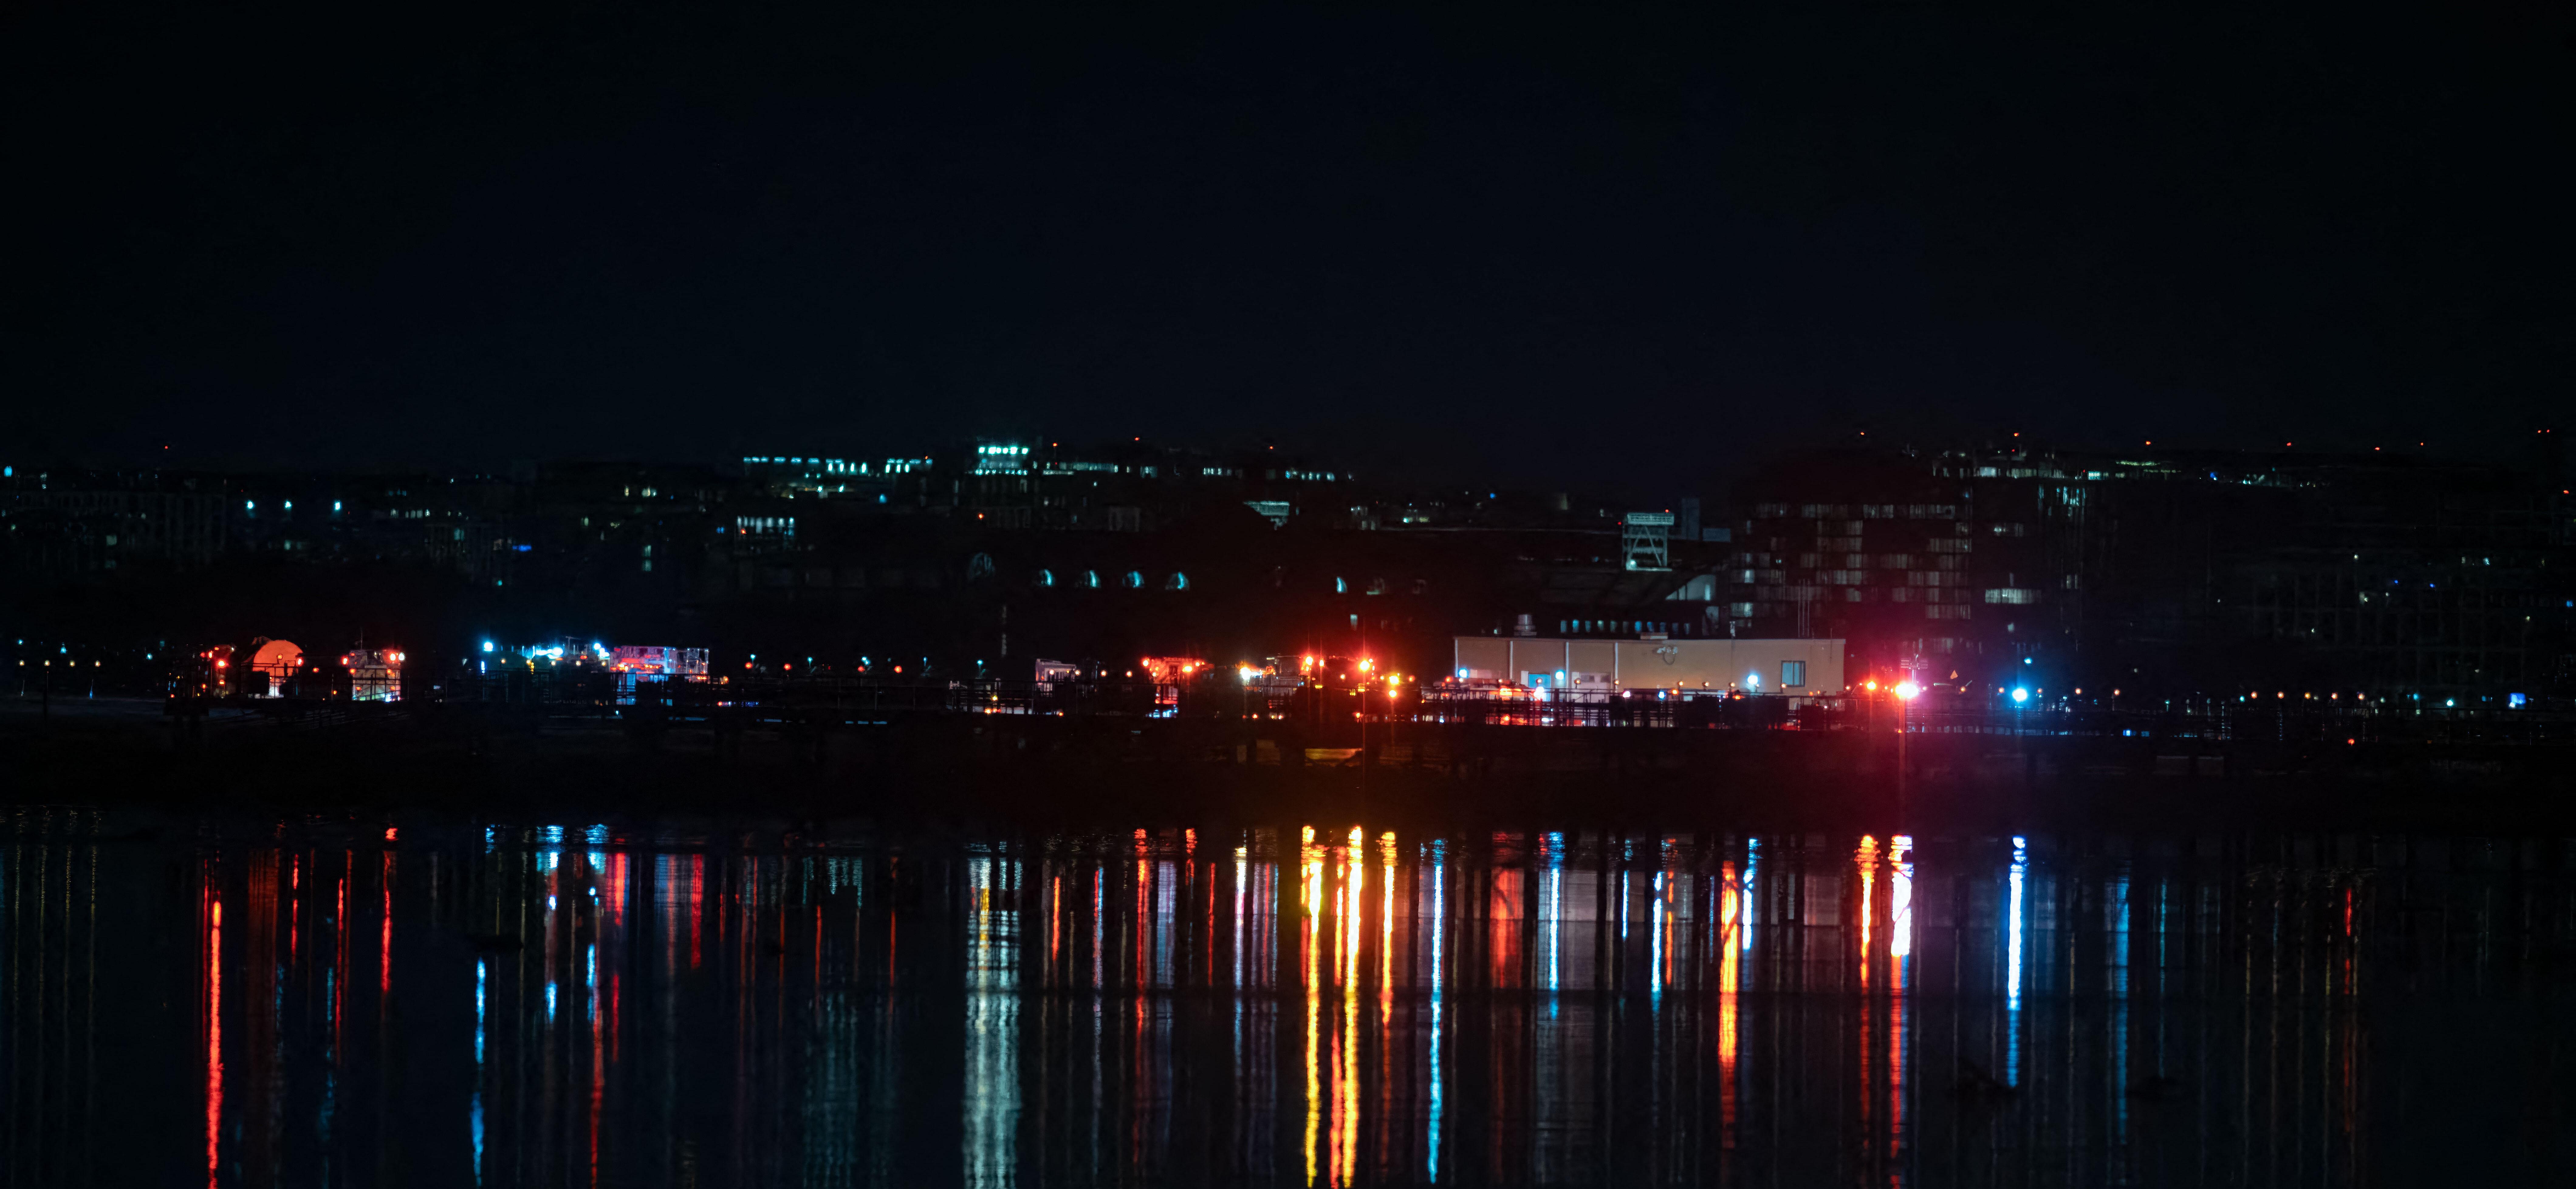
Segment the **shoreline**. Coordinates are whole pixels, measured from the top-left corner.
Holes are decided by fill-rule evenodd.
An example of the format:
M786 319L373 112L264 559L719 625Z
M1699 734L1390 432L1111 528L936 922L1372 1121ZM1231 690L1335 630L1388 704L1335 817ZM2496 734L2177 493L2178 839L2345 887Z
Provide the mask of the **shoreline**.
M1491 728L1406 731L1371 749L1303 748L1274 724L1106 719L925 718L860 728L643 731L611 720L567 728L539 720L438 708L321 728L250 725L193 735L129 706L124 713L0 718L0 764L9 804L299 812L399 809L438 817L523 819L531 813L582 816L743 811L786 820L937 824L993 819L1028 827L1160 826L1319 820L1500 826L1968 831L2271 829L2532 830L2576 828L2576 748L2498 744L2225 745L2177 755L2183 741L1931 735L1898 736L1770 730Z

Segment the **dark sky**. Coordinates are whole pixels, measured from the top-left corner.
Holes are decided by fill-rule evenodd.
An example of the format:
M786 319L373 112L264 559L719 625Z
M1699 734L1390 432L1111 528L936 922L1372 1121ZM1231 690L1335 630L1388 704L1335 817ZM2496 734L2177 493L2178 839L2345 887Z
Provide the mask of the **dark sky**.
M977 431L1280 443L1458 474L1698 483L1769 449L1867 427L1923 435L2018 428L2057 439L2329 444L2419 440L2490 451L2565 413L2575 349L2576 22L2563 6L2346 17L2073 4L2011 14L1943 6L1713 5L1653 18L1448 6L1436 14L1324 8L530 3L499 7L54 4L15 8L0 31L8 217L0 237L0 425L11 453L184 463L438 464L566 455L704 459L769 451L870 454Z

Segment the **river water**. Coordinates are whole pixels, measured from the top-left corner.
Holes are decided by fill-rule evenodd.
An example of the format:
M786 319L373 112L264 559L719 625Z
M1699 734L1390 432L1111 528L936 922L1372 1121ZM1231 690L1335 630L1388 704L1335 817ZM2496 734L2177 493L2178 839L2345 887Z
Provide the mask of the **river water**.
M2561 839L2372 836L1950 837L1377 830L1344 822L1066 836L824 837L714 825L143 819L63 808L11 810L1 862L9 1183L35 1185L1228 1185L1460 1184L2312 1185L2568 1181L2575 1148L2576 847Z

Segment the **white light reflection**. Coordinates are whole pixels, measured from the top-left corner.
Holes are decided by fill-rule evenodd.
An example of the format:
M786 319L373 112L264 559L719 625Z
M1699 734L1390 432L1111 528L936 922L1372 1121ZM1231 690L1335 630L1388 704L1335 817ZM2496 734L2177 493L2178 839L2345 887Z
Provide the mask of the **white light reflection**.
M1549 866L1547 877L1547 907L1544 927L1547 952L1547 988L1552 997L1561 987L1562 902L1564 855L1564 835L1560 832L1546 835ZM1551 1015L1555 1010L1555 1001L1551 999Z
M1177 864L1169 860L1162 860L1155 863L1154 916L1153 922L1152 955L1155 986L1167 988L1173 985L1172 942L1178 887Z
M964 1152L967 1185L1007 1185L1015 1181L1019 1105L1018 1036L1018 959L1017 862L980 857L969 860L970 894L974 897L968 929Z
M1650 1002L1659 1008L1663 988L1664 938L1664 898L1666 873L1658 869L1654 876L1652 900L1650 906L1650 955L1649 966Z
M488 975L488 962L478 959L475 995L476 1024L475 1029L475 1048L476 1078L475 1087L470 1097L470 1120L476 1182L479 1186L484 1181L484 1156L485 1126L482 1090L484 1083L486 1032L486 987Z
M1750 955L1754 943L1756 878L1758 870L1759 839L1747 837L1746 862L1741 888L1741 908L1737 918L1740 949L1744 954Z
M1895 987L1902 988L1907 984L1906 960L1911 954L1911 897L1912 865L1910 853L1912 841L1911 835L1895 835L1891 841L1893 864L1890 887L1890 957L1896 969L1892 972Z
M1899 1159L1907 1135L1908 1071L1911 1046L1908 993L1911 986L1912 881L1911 836L1899 834L1890 839L1889 978L1890 997L1886 1079L1889 1129L1887 1155L1892 1162Z
M2006 961L2007 1053L2005 1084L2018 1086L2019 1024L2022 1007L2022 982L2025 886L2028 866L2026 837L2016 835L2013 839L2013 856L2008 875L2009 888Z
M1445 841L1434 841L1432 845L1434 896L1431 917L1431 976L1429 1061L1430 1069L1427 1150L1427 1180L1438 1182L1444 1086L1441 1053L1444 974L1442 946L1445 929Z
M1104 1087L1105 999L1103 956L1105 945L1104 925L1105 865L1096 863L1092 881L1092 994L1091 1081L1089 1135L1091 1140L1095 1175L1098 1169L1102 1131L1102 1116L1105 1103Z
M2112 882L2108 911L2111 936L2111 991L2113 1003L2114 1035L2112 1040L2113 1084L2124 1090L2129 1085L2130 1015L2130 879L2123 862L2121 871ZM2127 1095L2123 1092L2115 1100L2115 1141L2125 1144L2128 1138L2129 1108Z

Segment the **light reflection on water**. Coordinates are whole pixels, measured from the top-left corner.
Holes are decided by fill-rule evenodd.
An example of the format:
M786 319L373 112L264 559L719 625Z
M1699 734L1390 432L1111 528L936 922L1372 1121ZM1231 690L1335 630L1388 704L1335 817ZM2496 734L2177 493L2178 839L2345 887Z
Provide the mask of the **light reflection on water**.
M2576 876L2563 840L1728 836L1564 832L1419 834L1343 824L957 841L661 834L574 823L448 831L312 824L224 834L191 826L117 832L86 811L19 811L1 858L11 1183L841 1185L1583 1183L2345 1184L2423 1174L2559 1175L2571 1126L2569 979L2576 970Z

